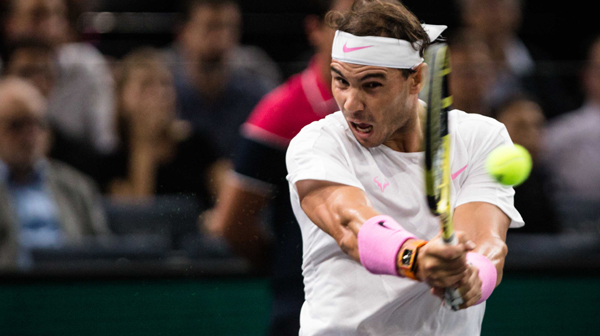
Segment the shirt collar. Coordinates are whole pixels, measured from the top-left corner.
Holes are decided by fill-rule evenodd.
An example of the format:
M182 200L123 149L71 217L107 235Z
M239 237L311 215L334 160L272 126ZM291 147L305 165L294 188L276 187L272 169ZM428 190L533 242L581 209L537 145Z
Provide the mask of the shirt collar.
M49 163L47 159L43 158L37 161L33 166L33 177L30 183L41 182L46 178L48 170ZM9 167L4 161L0 160L0 182L7 184L11 179L11 173Z

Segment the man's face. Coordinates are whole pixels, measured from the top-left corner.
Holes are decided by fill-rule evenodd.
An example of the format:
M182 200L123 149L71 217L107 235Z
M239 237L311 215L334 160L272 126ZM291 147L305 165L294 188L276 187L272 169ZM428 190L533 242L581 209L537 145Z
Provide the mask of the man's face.
M41 95L31 89L38 95L31 97L24 92L8 91L0 93L0 159L13 169L30 169L37 160L44 156L47 145L47 134L44 117L44 106Z
M46 51L40 51L35 49L23 48L15 52L10 62L6 64L7 70L7 74L11 75L31 81L40 91L46 98L50 95L55 83L57 75L57 66L53 54Z
M413 84L414 79L412 74L408 79L403 76L400 70L382 67L351 64L333 60L331 64L332 86L333 96L345 117L357 141L366 147L375 147L392 140L398 134L409 119L418 101L416 95L418 91Z
M13 11L8 20L7 31L10 40L22 37L29 37L34 36L55 45L65 42L67 39L69 27L67 16L67 7L63 0L13 0L14 4Z
M205 62L220 62L226 57L228 52L232 50L239 42L241 15L238 7L234 4L224 4L222 5L201 5L196 7L189 20L185 25L182 32L182 42L194 60Z

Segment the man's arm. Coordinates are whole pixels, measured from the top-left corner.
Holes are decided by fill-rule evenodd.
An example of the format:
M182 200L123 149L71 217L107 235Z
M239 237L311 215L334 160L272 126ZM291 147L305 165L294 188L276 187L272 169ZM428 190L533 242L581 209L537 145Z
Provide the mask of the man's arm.
M204 223L205 229L212 235L224 238L230 245L234 249L235 253L248 259L252 264L258 268L262 267L265 261L265 255L267 251L267 241L265 232L262 229L259 222L261 211L266 203L267 194L243 187L242 182L237 179L234 174L228 174L219 192L219 198L214 209L205 214Z
M364 224L367 220L380 214L373 208L366 194L360 188L325 181L309 180L303 180L296 183L301 205L304 212L319 228L334 238L343 251L357 261L361 261L358 240L358 234ZM431 248L425 249L418 260L426 260L428 267L428 276L434 280L429 284L433 286L448 287L456 285L463 278L466 267L465 254L471 249L470 244L462 233L458 232L459 244L455 246L444 245L440 235L424 246L431 244ZM409 239L400 247L396 257L396 265L403 254L404 246L413 239Z
M476 246L472 252L477 253L488 259L495 268L496 272L496 281L494 287L499 285L501 281L503 273L504 261L508 251L505 242L507 233L510 223L509 217L501 210L493 204L484 202L471 202L462 205L456 208L454 214L454 224L456 229L464 232L473 241ZM471 264L460 281L458 287L465 303L460 306L461 310L477 304L482 295L482 278L486 278L479 273L486 270L481 270L475 265ZM423 278L427 276L427 268L425 260L420 262L419 276ZM433 286L433 293L441 297L444 291L443 287L437 286Z
M296 183L300 201L303 210L310 220L322 230L334 238L343 251L355 260L360 262L357 239L358 233L362 225L366 220L379 214L372 206L364 191L358 188L330 182L313 180L303 180Z
M467 233L476 246L473 252L478 253L488 258L494 265L497 271L497 279L496 286L501 282L505 258L508 251L505 241L510 222L509 217L501 210L493 204L482 202L472 202L461 205L457 207L454 213L454 223L456 230L460 230Z

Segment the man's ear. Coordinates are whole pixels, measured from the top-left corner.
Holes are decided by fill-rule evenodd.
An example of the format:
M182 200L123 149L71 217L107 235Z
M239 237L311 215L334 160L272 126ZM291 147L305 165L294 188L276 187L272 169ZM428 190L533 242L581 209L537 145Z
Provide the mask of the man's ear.
M429 70L427 64L423 62L414 69L416 72L410 75L409 79L411 84L410 91L411 94L418 94L422 89L427 79Z

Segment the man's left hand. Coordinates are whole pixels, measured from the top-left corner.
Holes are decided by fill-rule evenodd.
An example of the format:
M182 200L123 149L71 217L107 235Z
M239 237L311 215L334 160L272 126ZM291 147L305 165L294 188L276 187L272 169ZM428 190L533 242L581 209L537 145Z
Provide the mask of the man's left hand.
M462 297L464 303L459 306L459 309L465 309L475 305L482 295L481 289L482 283L479 277L479 270L474 266L469 264L467 269L464 273L464 277L459 281L458 285L458 289ZM431 289L432 294L437 296L444 300L444 288L435 287Z

